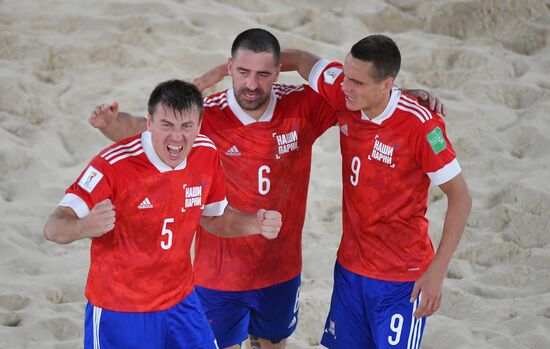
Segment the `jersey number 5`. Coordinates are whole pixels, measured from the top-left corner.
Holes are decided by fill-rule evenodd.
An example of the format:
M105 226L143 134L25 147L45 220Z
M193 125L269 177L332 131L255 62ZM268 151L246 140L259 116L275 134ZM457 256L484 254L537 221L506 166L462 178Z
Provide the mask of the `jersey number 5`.
M172 245L172 241L173 233L170 229L167 228L167 224L170 223L174 223L174 218L166 218L164 221L162 230L161 235L167 235L167 239L165 241L161 241L160 245L162 249L166 250L170 249Z
M270 169L267 165L263 165L259 167L258 172L258 191L261 195L265 195L269 192L270 188L270 181L267 177L263 177L266 176L264 175L270 173Z

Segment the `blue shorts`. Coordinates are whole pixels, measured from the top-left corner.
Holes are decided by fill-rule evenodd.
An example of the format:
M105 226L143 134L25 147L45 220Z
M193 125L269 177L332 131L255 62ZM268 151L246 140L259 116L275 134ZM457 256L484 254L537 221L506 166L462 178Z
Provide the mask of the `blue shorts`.
M372 279L349 271L336 262L334 274L334 286L330 309L321 343L325 347L333 349L345 348L384 349L419 349L426 320L424 317L417 320L412 316L420 300L420 296L413 304L409 300L415 282L394 282Z
M85 313L84 349L160 349L199 348L218 349L214 336L202 309L195 291L178 304L166 310L154 312L117 312L99 308L94 306L88 302Z
M287 338L294 332L298 320L299 296L301 279L300 275L288 281L268 287L249 291L226 291L207 289L196 285L196 290L206 315L211 325L220 348L223 348L242 343L250 335L273 341L277 341Z

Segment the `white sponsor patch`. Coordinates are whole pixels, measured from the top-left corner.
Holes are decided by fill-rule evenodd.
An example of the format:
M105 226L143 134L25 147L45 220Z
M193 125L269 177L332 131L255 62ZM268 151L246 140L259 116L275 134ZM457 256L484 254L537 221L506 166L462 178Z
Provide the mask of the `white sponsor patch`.
M332 85L340 74L342 73L342 69L335 67L333 67L326 70L323 75L324 75L324 79L325 83Z
M93 190L103 177L103 174L92 166L89 166L83 175L78 183L79 186L89 193L91 193Z

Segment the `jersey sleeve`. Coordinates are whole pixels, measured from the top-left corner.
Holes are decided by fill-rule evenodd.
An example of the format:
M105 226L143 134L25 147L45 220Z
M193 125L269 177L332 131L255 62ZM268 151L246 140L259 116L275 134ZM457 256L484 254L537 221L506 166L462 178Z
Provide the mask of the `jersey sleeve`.
M344 77L342 63L335 62L331 62L325 59L321 59L314 64L310 73L308 81L311 88L322 96L334 110L341 111L346 109L345 102L345 96L341 89L341 85Z
M442 119L434 114L434 118L424 123L416 130L415 137L415 151L417 160L434 185L440 185L445 183L452 179L461 172L461 168L456 158L456 154L446 134L446 130L445 125Z
M226 180L225 173L221 164L219 156L217 152L215 154L213 168L212 184L207 197L205 207L203 211L203 216L218 216L223 215L225 209L228 203L226 197Z
M336 112L328 102L322 97L314 91L309 86L305 86L308 100L308 107L309 109L307 115L314 128L317 138L321 135L329 128L336 124Z
M98 203L112 196L112 185L110 167L102 158L95 157L72 185L66 190L65 195L58 205L59 206L69 207L73 209L79 218L87 216L92 208Z

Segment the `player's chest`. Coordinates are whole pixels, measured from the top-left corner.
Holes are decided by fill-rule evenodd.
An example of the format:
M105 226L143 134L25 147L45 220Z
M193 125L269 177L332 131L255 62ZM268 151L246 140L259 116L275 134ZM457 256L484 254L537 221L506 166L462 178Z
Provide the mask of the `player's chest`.
M412 164L415 160L413 150L408 141L407 135L402 133L399 129L388 127L382 127L378 125L368 125L349 122L340 125L340 140L342 155L344 163L352 164L350 168L354 167L356 168L361 165L372 168L374 172L383 171L387 171L404 170Z
M244 126L213 132L209 136L215 143L224 161L231 161L240 158L249 161L259 160L263 161L268 160L281 160L289 157L296 156L305 151L309 152L314 141L315 136L311 125L306 119L298 118L287 118L283 120L267 122L259 122Z
M212 175L207 171L189 170L173 171L165 173L159 173L134 178L126 181L126 185L117 191L115 197L115 205L130 216L136 215L140 216L146 221L165 216L188 218L201 216L204 208L206 198L212 185Z

